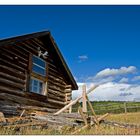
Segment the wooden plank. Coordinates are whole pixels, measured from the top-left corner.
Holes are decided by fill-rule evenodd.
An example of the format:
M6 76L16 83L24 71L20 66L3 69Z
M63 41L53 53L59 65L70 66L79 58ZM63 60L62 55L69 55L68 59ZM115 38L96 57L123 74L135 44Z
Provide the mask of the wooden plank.
M6 120L3 113L1 111L0 113L0 122L6 122Z
M83 90L82 95L82 108L83 112L87 112L87 105L86 92L86 85L83 85L82 88L82 92Z
M87 119L84 113L83 112L81 107L78 108L80 114L84 121L85 125L88 125Z
M98 126L99 124L99 123L96 115L92 105L87 96L86 94L87 103L88 103L94 117L97 124Z

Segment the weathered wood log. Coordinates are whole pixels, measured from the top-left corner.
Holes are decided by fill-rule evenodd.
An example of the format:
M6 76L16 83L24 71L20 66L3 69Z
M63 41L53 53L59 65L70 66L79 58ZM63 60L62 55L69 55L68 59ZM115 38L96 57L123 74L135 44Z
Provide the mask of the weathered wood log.
M58 96L64 98L65 98L65 94L58 91L53 90L49 88L48 91L48 93L52 94L56 96Z
M12 67L5 66L0 64L0 71L5 73L10 74L13 76L14 76L23 80L25 80L25 76L24 73L21 72L16 69L10 68Z
M102 121L104 119L108 116L109 116L109 113L107 113L103 115L98 118L98 122Z
M13 125L3 126L3 127L7 128L11 129L9 128L14 128L19 127L17 128L25 127L34 126L38 126L47 125L47 122L30 122L32 123L20 124Z
M3 113L1 111L0 113L0 122L6 122L6 120Z
M6 80L11 80L11 81L23 84L25 84L25 81L18 78L10 75L11 74L7 74L3 72L0 72L0 77L3 78L8 79Z
M87 119L84 113L83 112L81 107L78 108L80 109L78 109L81 116L84 121L85 125L88 125Z
M87 103L88 103L92 113L95 119L95 121L97 124L98 126L99 124L99 122L96 115L92 105L87 96L86 94Z
M4 93L0 93L0 99L8 100L13 102L14 103L18 103L22 105L22 104L25 105L40 106L48 107L47 106L47 104L43 102L35 100L25 98L17 96L10 94Z
M0 83L2 83L8 86L19 89L24 89L24 85L16 82L11 81L1 77L0 79Z
M84 129L86 129L90 126L88 125L84 125L84 126L71 133L73 135L79 132Z
M48 95L47 95L49 99L56 100L62 102L66 102L65 98L63 97L59 97L59 96L48 93Z

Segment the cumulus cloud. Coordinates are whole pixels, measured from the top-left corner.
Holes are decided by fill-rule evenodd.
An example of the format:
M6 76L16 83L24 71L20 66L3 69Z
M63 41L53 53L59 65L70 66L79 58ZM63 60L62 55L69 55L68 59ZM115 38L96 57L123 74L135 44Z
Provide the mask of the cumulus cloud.
M95 76L91 77L93 76L89 77L88 77L86 81L91 81L96 84L103 84L109 82L113 82L111 81L115 80L115 77L109 76L111 77L102 78L98 78Z
M134 85L123 83L108 82L110 83L106 83L101 85L97 88L90 94L89 95L89 99L92 101L96 100L97 101L102 101L106 100L106 101L110 100L115 101L133 101L137 99L140 99L140 95L139 93L140 89L140 85ZM73 94L73 99L74 99L82 94L82 85L85 83L78 83L79 87L79 90L78 91L74 91ZM91 83L86 83L87 87L87 90L93 86L95 84ZM122 95L122 88L123 90L123 95L126 95L124 96L119 96Z
M88 56L86 55L81 55L79 56L78 57L79 61L77 62L82 62L87 60L88 58Z
M134 81L140 81L140 76L136 76L131 80Z
M122 67L119 69L113 69L107 68L97 73L96 78L101 78L109 76L114 76L128 74L137 72L136 71L136 67L132 66L128 66L130 67Z
M118 82L122 83L126 83L130 80L129 79L124 77Z

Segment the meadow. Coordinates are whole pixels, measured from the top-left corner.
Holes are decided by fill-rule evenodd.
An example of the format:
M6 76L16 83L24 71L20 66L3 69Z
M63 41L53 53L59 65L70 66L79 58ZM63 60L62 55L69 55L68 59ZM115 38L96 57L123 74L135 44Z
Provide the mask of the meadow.
M101 114L110 113L117 114L121 113L125 113L125 109L126 107L126 111L129 112L139 112L140 110L140 102L132 102L116 101L93 101L95 102L91 102L96 114L100 115ZM72 109L73 109L73 112L77 112L79 104L81 107L82 105L81 101L80 103L75 104ZM88 109L86 110L90 110L88 105L87 107Z
M95 102L91 102L93 107L95 111L98 116L101 116L102 114L109 113L109 116L105 119L108 121L112 121L122 123L127 123L131 124L138 125L140 126L140 102L129 102L107 101L103 101L97 102L99 101L93 101ZM72 134L75 130L80 128L80 126L79 126L75 128L69 127L62 127L61 129L57 130L53 128L43 129L39 128L37 129L32 128L34 127L23 128L17 131L18 130L7 128L9 129L0 127L0 135L72 135ZM76 133L75 135L140 135L140 129L131 128L122 128L114 126L102 124L101 124L97 127L93 126L89 128L87 128ZM72 111L75 112L77 112L79 106L82 106L82 103L78 103L72 107ZM89 112L88 113L90 116L91 114L89 107L88 105L87 107Z

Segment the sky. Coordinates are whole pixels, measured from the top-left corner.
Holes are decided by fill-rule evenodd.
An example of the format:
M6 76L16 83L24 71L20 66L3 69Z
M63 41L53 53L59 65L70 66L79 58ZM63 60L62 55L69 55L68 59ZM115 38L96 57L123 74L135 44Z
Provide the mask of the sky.
M96 84L101 85L94 91L95 93L90 95L91 100L140 100L140 67L139 63L140 57L140 6L98 6L92 5L88 6L53 6L41 5L39 6L0 6L0 39L8 38L11 37L40 31L49 30L54 38L69 67L79 86L79 90L73 92L73 98L75 98L82 93L81 87L84 83L87 85L87 89L91 87Z

